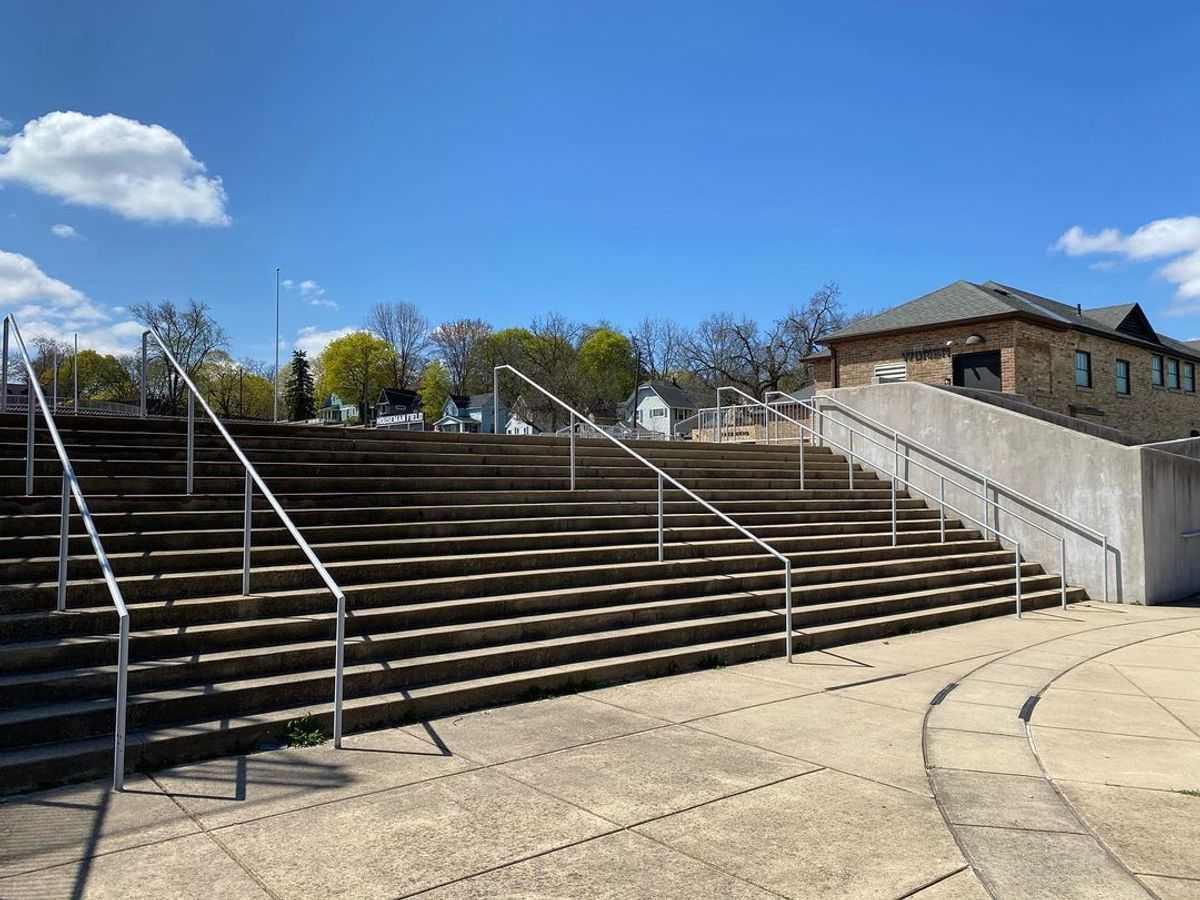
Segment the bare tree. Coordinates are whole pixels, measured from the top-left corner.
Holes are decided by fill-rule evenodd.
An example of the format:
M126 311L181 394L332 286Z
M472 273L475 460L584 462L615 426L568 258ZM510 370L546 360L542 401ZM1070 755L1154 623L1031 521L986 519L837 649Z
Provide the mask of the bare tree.
M214 353L228 347L228 335L224 328L213 318L207 305L190 298L186 306L180 307L172 301L135 304L129 309L133 317L144 325L154 328L189 377L195 380L204 365ZM174 368L157 360L147 375L151 391L156 392L165 411L175 415L181 412L184 398L182 381Z
M492 332L490 324L478 319L462 319L440 324L430 334L430 340L450 375L452 392L460 395L469 389L491 381L490 372L483 378L480 363L484 341Z
M639 369L639 378L644 371L649 379L665 380L676 376L684 366L683 344L687 336L685 330L674 320L647 316L639 322L631 337Z
M785 328L791 333L798 353L802 357L812 354L823 342L823 338L848 323L848 318L841 300L841 290L836 282L830 281L812 294L801 308L792 307L784 321Z
M406 301L391 303L377 303L372 307L367 320L367 328L387 342L394 352L391 361L392 387L407 388L414 384L419 373L424 366L425 356L430 344L428 321L422 316L416 306Z

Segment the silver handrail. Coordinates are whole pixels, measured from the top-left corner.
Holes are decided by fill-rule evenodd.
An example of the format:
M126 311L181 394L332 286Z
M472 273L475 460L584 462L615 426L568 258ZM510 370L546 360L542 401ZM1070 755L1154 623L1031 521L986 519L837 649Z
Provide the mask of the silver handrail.
M109 560L103 548L97 528L37 377L14 316L10 314L3 319L3 345L2 362L5 371L2 390L7 394L7 375L10 328L26 371L27 389L31 394L27 404L26 477L26 494L33 495L35 399L42 410L50 436L62 466L63 478L60 524L58 586L56 609L61 612L66 610L66 582L68 555L70 500L73 496L118 616L119 632L114 735L113 790L120 791L124 788L127 709L127 686L129 651L129 614Z
M816 394L811 402L810 408L817 412L816 400L827 401L883 432L889 432L894 441L921 452L980 481L985 495L989 487L994 491L1034 509L1043 515L1099 541L1101 546L1103 575L1103 596L1106 603L1109 599L1108 547L1109 542L1107 534L1091 527L957 460L865 414L835 397L825 394ZM1015 515L1011 509L1005 509L1006 514Z
M785 624L787 661L792 662L792 569L791 560L651 462L620 440L603 430L596 429L601 435L657 474L658 544L658 560L663 562L665 541L664 512L664 483L669 483L675 488L783 563L785 578ZM570 445L570 490L576 490L575 424L593 425L583 414L512 366L505 364L493 367L493 400L494 418L493 433L499 434L499 374L503 369L518 377L571 414Z
M1014 589L1017 618L1022 617L1022 577L1019 541L945 501L945 476L941 476L940 494L936 501L941 511L940 524L941 541L945 542L945 511L949 509L968 521L979 525L985 535L990 530L995 540L1003 539L1013 544L1014 552ZM825 443L831 444L846 453L850 478L851 490L853 485L853 459L858 458L866 465L874 468L871 462L852 449L852 445L845 446L830 438L818 434L809 426L784 414L778 410L734 387L728 386L718 390L731 390L753 404L761 406L813 436L822 438ZM934 502L934 495L899 475L897 462L896 470L891 474L892 486L892 534L893 546L898 543L897 504L897 483L901 483ZM1060 588L1062 604L1066 606L1065 573L1065 540L1047 531L1048 536L1059 538L1060 544L1060 557L1063 562L1063 571L1060 576ZM847 427L851 434L858 433L869 440L873 439ZM814 414L820 414L812 406Z
M340 748L342 743L343 681L346 608L345 594L316 555L250 461L207 403L191 379L169 350L156 330L151 327L142 334L140 412L144 419L147 411L147 366L148 338L153 337L164 356L175 369L189 391L187 426L187 494L192 494L194 477L194 404L198 402L245 469L243 529L243 569L242 592L246 597L250 594L252 511L253 489L256 485L336 600L337 615L336 624L334 712L333 734L334 746Z

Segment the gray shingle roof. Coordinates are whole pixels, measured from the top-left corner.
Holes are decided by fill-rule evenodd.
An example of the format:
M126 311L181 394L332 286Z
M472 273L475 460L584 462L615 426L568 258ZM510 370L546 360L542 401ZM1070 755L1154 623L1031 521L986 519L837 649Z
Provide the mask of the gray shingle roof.
M827 336L825 341L834 342L864 335L942 325L950 323L1017 313L1113 338L1200 359L1200 341L1194 346L1156 333L1152 328L1147 334L1142 329L1144 314L1137 303L1122 304L1079 311L1076 307L992 281L978 284L960 280L916 299L856 322Z
M698 408L704 404L704 399L701 395L690 392L686 389L670 382L653 380L644 384L641 387L648 387L660 396L664 402L673 408Z

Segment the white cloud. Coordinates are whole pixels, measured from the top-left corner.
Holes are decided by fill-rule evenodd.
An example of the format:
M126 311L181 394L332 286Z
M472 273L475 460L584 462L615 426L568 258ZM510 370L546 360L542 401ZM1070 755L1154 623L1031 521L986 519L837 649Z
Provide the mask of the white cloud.
M1052 249L1076 256L1100 253L1111 254L1137 261L1175 257L1158 271L1160 275L1176 286L1176 301L1168 312L1178 314L1200 312L1200 215L1155 220L1126 235L1113 228L1107 228L1093 234L1086 233L1080 225L1073 226L1062 234Z
M329 298L326 291L315 280L307 279L297 283L290 279L286 279L280 284L289 291L294 289L298 291L301 299L307 301L310 306L327 308L338 311L339 306L336 302Z
M319 330L314 326L305 326L298 331L294 346L298 349L306 351L310 358L318 355L332 341L344 335L354 332L355 328L349 326L330 330Z
M7 132L11 127L12 123L8 120L0 116L0 132Z
M54 224L50 229L55 236L65 239L79 239L82 237L75 228L67 224Z
M162 126L145 124L113 114L91 116L78 112L56 111L26 123L21 133L0 140L0 181L18 182L73 204L110 209L129 219L159 222L192 222L209 225L228 225L231 221L225 210L226 196L220 177L207 176L205 164L195 159L181 138Z
M81 291L43 272L34 261L20 254L0 250L0 310L15 312L18 325L27 341L40 334L65 339L74 332L79 332L80 346L95 349L100 352L115 352L134 348L143 328L132 320L109 324L112 315L95 304Z

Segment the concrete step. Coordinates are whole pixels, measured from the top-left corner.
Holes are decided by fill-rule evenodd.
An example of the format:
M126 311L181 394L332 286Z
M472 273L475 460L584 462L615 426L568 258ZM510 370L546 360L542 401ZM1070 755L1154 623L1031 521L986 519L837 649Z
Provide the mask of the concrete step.
M479 707L598 687L606 684L779 655L785 642L783 633L754 635L540 667L347 699L344 722L347 732L400 724ZM181 726L135 730L128 735L127 770L150 770L210 756L252 751L268 742L283 740L289 722L311 712L316 723L328 733L332 720L332 702L325 701L197 722ZM111 738L107 736L0 751L0 791L8 793L104 775L111 769ZM796 634L795 645L829 646L861 634L861 639L902 633L912 627L912 617L902 614L856 621L854 629L816 627ZM997 598L942 607L919 619L923 628L1003 614L1012 608L1010 598ZM1045 591L1026 597L1028 610L1057 604L1058 592ZM502 653L504 648L490 648L482 653Z
M450 555L363 566L359 561L329 563L326 568L343 590L382 579L399 583L415 596L431 590L445 594L467 588L484 594L503 593L514 581L548 587L561 586L578 587L610 580L617 571L653 578L678 577L691 573L724 578L739 572L782 571L781 561L762 551L743 556L753 545L742 539L722 545L728 554L696 553L688 544L668 546L665 561L657 561L657 547L649 544L581 551L577 549L488 553L464 557ZM794 579L820 580L847 563L889 577L949 560L953 564L970 554L989 554L1000 560L1012 559L1011 551L995 549L995 542L983 540L910 544L787 553L792 562ZM179 571L164 575L119 575L123 598L132 609L149 601L226 595L241 591L241 568L195 572ZM272 593L314 586L320 583L314 569L305 564L252 568L251 586L254 593ZM57 581L0 585L0 613L54 609ZM67 582L67 606L76 619L89 607L109 613L112 603L105 583L99 579L81 579ZM0 616L0 639L6 632L7 620Z
M305 539L314 545L343 541L365 544L373 541L407 539L412 541L526 536L545 537L554 533L568 539L581 532L603 533L657 531L656 515L607 515L579 517L543 516L503 519L460 519L414 522L367 522L347 516L344 524L302 526ZM190 549L241 547L243 537L240 516L235 527L202 528L197 525L217 524L190 517L196 524L177 523L172 519L154 524L176 526L168 531L107 531L102 524L104 548L111 554L178 548L182 536ZM823 518L779 522L780 516L742 516L740 522L768 541L772 535L830 535L891 530L890 510L866 511L859 513L846 511ZM58 517L30 517L28 534L9 537L0 547L0 552L13 554L0 561L0 565L40 557L58 557ZM719 535L732 535L735 531L707 513L690 515L676 513L665 517L665 528L678 540L696 540ZM904 531L938 527L939 513L920 508L899 511L897 526ZM253 528L252 540L255 547L286 546L292 539L283 527L267 527L263 516ZM77 519L67 547L72 555L86 556L92 548ZM51 530L34 533L34 523ZM958 527L958 521L947 519L947 527Z
M346 662L355 663L517 641L542 640L568 634L771 609L781 611L786 598L782 589L573 608L565 601L561 609L520 614L497 603L491 605L492 619L462 620L461 610L447 609L452 615L438 625L416 615L392 627L408 629L388 631L376 620L368 636L353 632L347 637ZM160 651L149 661L137 661L152 635L133 634L129 687L133 693L188 686L199 686L240 677L284 674L297 671L324 671L333 665L332 618L314 616L306 640L277 633L272 643L229 649L192 650L173 658ZM115 690L115 665L95 664L81 667L69 644L39 667L27 658L15 674L0 676L0 710L78 699L110 697ZM794 593L794 627L798 628L1013 594L1012 579L975 582L955 587L829 601L811 591ZM1057 575L1032 575L1022 579L1026 595L1059 587ZM290 622L256 623L257 627L286 631ZM110 658L114 653L111 639L94 647Z
M348 590L347 634L368 634L377 629L394 629L611 604L783 589L780 571L738 572L719 579L703 573L652 579L633 571L619 572L609 579L563 588L534 579L510 584L508 591L485 593L471 585L416 591L404 585L384 583ZM131 613L131 659L202 652L206 649L264 645L278 639L306 639L332 634L333 606L329 593L311 590L245 597L222 597L148 603ZM79 664L101 663L115 657L111 645L117 622L111 610L96 609L88 611L12 614L0 617L5 643L0 644L0 672L19 671L22 667L55 665L54 660L68 658ZM888 578L877 577L879 570L845 565L828 571L827 578L793 582L796 603L871 597L893 592L948 590L977 580L1011 579L1014 564L976 555L956 558L937 557ZM1021 569L1028 577L1040 574L1038 565L1026 562Z
M456 556L520 553L527 565L539 567L546 564L538 553L571 553L571 563L642 560L657 555L657 528L454 537L452 547ZM180 550L176 545L117 553L106 540L109 562L122 578L164 572L198 572L241 567L244 557L239 534L238 545ZM436 574L443 566L426 562L429 557L439 558L448 549L445 537L380 539L309 543L325 565L341 562L394 566L400 560L420 567L428 574ZM805 553L823 550L839 552L860 548L892 546L891 522L869 529L861 527L823 533L798 534L779 529L771 534L771 545L782 553ZM672 558L736 555L745 551L748 541L731 527L719 529L664 529L664 540L672 546ZM33 583L58 579L58 556L1 560L3 583ZM252 544L251 567L302 566L306 558L297 544L285 533L286 543L262 546ZM925 530L897 525L897 545L925 543L939 540L941 532L927 521L905 524L926 526ZM68 564L68 574L75 580L101 578L100 566L94 557L83 557ZM957 541L978 536L978 529L950 528L946 540Z

